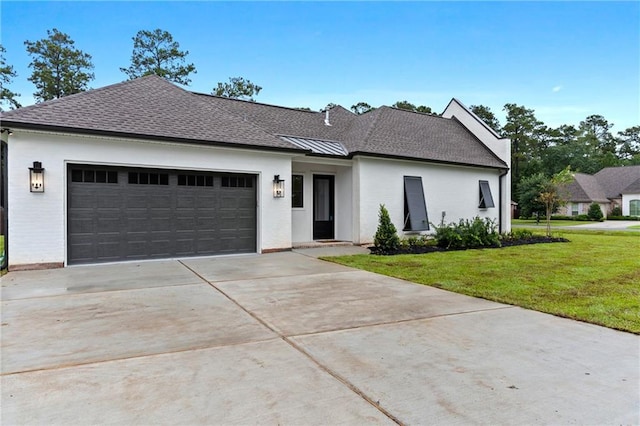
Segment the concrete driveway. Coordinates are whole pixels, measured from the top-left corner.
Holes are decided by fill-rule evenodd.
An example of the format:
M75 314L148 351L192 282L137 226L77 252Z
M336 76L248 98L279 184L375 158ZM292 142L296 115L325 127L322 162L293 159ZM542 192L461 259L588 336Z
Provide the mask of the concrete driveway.
M2 331L1 424L406 424L639 424L640 340L638 336L418 285L317 260L313 250L286 253L80 267L44 271L12 272L2 278Z

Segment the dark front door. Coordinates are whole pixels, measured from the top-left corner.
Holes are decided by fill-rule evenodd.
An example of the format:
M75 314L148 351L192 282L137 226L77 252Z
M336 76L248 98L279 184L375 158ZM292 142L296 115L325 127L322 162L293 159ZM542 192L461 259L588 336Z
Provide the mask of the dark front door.
M335 239L334 222L334 176L326 175L314 175L313 182L313 240L330 239Z

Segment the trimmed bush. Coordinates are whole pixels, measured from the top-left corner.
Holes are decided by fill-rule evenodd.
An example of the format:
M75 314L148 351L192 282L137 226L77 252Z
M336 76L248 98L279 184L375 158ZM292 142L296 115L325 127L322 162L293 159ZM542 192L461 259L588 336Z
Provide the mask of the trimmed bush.
M503 235L500 237L502 241L507 241L522 240L531 238L535 235L531 230L525 229L513 229L510 233Z
M595 203L591 203L587 214L588 218L593 221L602 221L604 216L600 207L599 204Z
M623 220L636 221L640 221L640 216L608 216L607 219L610 220Z
M385 206L381 203L379 213L379 224L374 239L374 246L377 253L384 254L395 252L400 246L400 240L397 234L397 230L391 221L389 214Z
M612 210L610 216L623 216L622 214L622 210L620 206L614 206Z

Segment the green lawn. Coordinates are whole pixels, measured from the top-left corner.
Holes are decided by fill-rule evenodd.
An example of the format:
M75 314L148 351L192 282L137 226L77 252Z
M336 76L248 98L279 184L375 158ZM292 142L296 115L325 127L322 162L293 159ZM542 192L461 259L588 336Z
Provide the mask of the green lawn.
M589 232L572 230L561 232L563 236L570 239L570 243L539 244L504 248L432 253L419 255L376 256L368 255L333 257L326 259L337 263L473 296L510 304L640 334L640 237L637 233L613 232Z
M546 220L542 218L538 224L535 219L512 219L511 221L512 225L524 226L536 228L546 228ZM572 226L588 224L588 221L557 220L551 220L551 227L568 226Z

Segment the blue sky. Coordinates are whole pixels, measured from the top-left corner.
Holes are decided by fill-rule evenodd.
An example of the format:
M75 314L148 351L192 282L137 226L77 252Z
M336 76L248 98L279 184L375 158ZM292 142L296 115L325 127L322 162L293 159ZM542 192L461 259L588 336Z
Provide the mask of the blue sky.
M100 87L127 79L118 68L129 66L134 36L138 30L159 28L169 31L197 68L189 89L209 94L217 82L240 75L264 87L257 101L287 106L319 109L331 102L348 107L362 100L374 106L405 100L441 111L453 96L467 105L487 104L503 122L502 106L508 101L534 109L538 118L550 126L575 124L592 114L600 114L613 123L615 132L640 123L640 2L517 2L168 2L19 2L1 1L1 41L7 51L5 57L20 75L9 88L22 94L20 101L25 105L33 103L28 56L23 41L45 38L47 29L56 28L70 35L78 48L93 56L95 78L90 87Z

